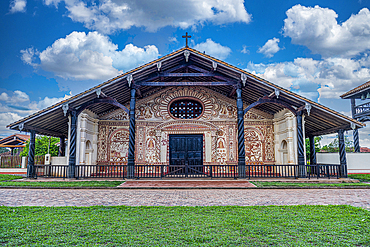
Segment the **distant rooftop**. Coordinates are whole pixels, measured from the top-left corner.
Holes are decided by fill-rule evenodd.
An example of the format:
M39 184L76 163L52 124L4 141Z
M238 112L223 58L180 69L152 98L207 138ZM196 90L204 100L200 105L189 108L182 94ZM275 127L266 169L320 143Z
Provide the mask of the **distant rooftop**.
M347 92L340 96L341 98L346 99L351 98L360 99L363 94L370 93L370 81L367 82ZM367 96L366 94L365 97Z

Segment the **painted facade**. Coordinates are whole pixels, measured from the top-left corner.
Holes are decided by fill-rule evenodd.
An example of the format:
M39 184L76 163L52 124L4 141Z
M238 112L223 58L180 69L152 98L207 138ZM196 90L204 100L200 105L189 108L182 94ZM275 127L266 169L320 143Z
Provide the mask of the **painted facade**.
M207 88L201 87L170 87L146 96L137 101L135 110L136 124L135 164L169 164L169 134L203 134L203 164L237 164L238 159L237 148L237 114L236 101ZM121 109L112 111L97 115L88 110L84 110L79 116L77 131L77 157L78 164L127 164L129 141L129 115ZM295 164L297 160L296 134L295 130L296 120L294 114L285 110L273 115L252 108L244 117L244 127L246 164L283 164L286 160L288 164ZM203 108L201 116L191 119L177 119L171 115L169 107L171 103L180 99L194 100L201 103ZM283 152L281 146L284 141L288 144ZM284 161L284 153L288 158Z

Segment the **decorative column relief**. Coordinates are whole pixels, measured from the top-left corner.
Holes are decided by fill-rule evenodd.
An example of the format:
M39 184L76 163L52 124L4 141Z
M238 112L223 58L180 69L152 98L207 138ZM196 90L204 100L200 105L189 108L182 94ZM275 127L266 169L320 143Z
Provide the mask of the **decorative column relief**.
M133 179L135 175L134 173L135 167L134 169L135 163L135 108L136 100L135 96L136 92L136 89L132 88L131 91L130 109L129 130L129 144L128 159L128 163L127 176L129 179Z
M341 169L341 177L347 177L347 165L346 156L345 143L344 134L344 130L339 130L338 132L339 150L340 161Z
M36 132L33 130L31 130L30 133L30 138L29 149L28 158L27 173L27 177L30 178L34 177L35 173L34 163L35 149L35 144Z
M158 130L155 132L156 138L156 155L155 157L158 162L161 161L161 138L162 134L160 130Z
M205 151L204 149L205 155L205 162L211 162L212 150L212 140L211 133L209 132L205 132Z
M245 173L245 151L244 124L244 116L243 105L242 94L242 90L243 89L240 88L236 89L237 97L237 112L238 132L238 174L239 178L245 178L246 174Z
M168 141L168 137L167 133L163 132L161 134L160 152L161 156L160 155L161 159L161 162L167 162L167 151Z
M305 160L304 153L304 139L303 130L302 111L301 111L297 113L297 134L298 158L298 175L301 179L302 178L306 177Z
M212 150L211 158L211 162L216 162L217 160L217 135L216 131L212 131L211 134L211 138L212 138L211 142Z
M75 178L75 174L76 154L76 135L77 119L77 115L76 111L72 111L70 117L71 115L71 128L70 141L69 160L69 170L68 177L71 178Z

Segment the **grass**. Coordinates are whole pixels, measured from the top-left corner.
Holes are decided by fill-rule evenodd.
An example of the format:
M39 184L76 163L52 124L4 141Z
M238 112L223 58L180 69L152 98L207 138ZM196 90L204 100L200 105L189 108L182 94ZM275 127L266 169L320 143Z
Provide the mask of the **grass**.
M22 187L41 187L46 188L65 187L116 187L124 182L125 181L58 181L44 182L40 182L34 181L36 182L20 181L9 181L5 182L0 182L0 187L7 187L11 186Z
M363 187L370 186L370 184L362 183L313 183L293 182L268 182L258 181L254 181L250 183L254 183L257 187L358 187Z
M13 246L136 246L370 246L370 212L363 209L345 205L339 206L305 206L258 206L250 207L228 206L198 207L130 207L124 206L106 207L102 206L82 207L0 207L0 245Z
M357 179L361 181L362 182L370 182L370 174L351 174L347 176L354 179Z
M10 181L13 180L24 178L22 176L8 175L0 174L0 187L41 187L45 188L66 187L116 187L124 182L124 181L88 181L52 181L48 182L32 181L31 182L27 181Z
M0 174L0 181L6 181L11 180L24 178L21 176L12 175L4 174Z

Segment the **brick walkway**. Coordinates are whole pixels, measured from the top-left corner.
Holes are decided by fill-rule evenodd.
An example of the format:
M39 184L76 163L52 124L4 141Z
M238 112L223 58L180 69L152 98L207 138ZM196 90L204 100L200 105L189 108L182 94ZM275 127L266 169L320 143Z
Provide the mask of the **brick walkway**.
M107 189L101 190L71 189L0 189L0 205L11 206L80 206L103 205L107 206L118 205L138 206L142 205L149 206L200 206L223 205L238 205L242 206L263 205L300 205L304 204L313 205L340 204L344 204L366 208L370 208L370 189L253 189L247 190L220 189L178 190L111 190Z

